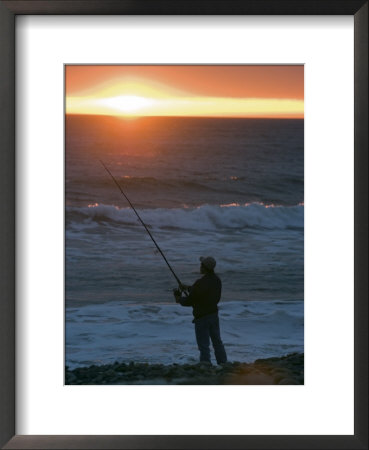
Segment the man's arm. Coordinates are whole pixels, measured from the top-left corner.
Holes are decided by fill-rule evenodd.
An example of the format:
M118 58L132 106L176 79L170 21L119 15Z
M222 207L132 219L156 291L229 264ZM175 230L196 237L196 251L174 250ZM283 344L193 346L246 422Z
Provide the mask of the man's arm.
M198 292L198 282L195 282L193 286L188 288L189 293L187 297L182 297L182 293L181 291L177 289L174 293L176 300L176 302L181 304L183 306L193 306L196 300Z

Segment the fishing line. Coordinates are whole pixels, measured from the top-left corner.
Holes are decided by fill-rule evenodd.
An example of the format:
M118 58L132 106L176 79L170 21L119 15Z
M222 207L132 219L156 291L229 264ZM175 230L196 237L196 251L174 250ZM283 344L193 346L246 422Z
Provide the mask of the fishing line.
M182 284L180 280L169 263L167 259L157 243L148 228L139 215L134 206L124 192L120 185L110 171L103 162L102 160L99 160L102 165L108 173L113 180L116 185L129 204L132 209L147 232L166 263L171 272L175 278L180 288L181 288ZM184 293L186 294L185 290Z

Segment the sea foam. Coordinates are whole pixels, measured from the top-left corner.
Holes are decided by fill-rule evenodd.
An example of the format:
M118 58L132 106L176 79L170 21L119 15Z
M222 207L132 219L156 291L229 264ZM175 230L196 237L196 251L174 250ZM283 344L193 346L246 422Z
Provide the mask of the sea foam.
M173 364L171 363L192 363L198 361L198 354L193 327L191 310L172 303L161 303L153 301L143 304L119 302L106 303L102 305L91 305L81 308L67 308L67 329L66 333L67 363L71 368L84 365L112 363L117 360L124 362L128 361ZM302 352L304 336L303 311L304 307L301 301L280 302L272 301L245 301L234 302L220 302L220 318L222 338L225 344L229 360L234 361L251 362L258 358L278 356L293 352Z
M302 229L304 224L304 205L288 206L265 205L258 203L241 205L237 204L217 205L205 205L195 208L181 208L165 209L161 208L140 210L139 213L144 223L153 228L160 228L215 231L228 229L233 230L248 228L283 229L294 228ZM103 223L103 222L120 225L124 224L130 226L140 226L137 217L130 208L119 208L113 205L93 204L86 207L67 207L67 221L88 224L92 222Z

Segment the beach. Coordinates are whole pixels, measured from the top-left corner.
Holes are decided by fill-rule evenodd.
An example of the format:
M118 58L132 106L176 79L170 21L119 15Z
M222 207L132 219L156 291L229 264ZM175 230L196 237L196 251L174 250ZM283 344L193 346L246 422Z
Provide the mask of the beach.
M281 357L259 359L252 363L234 362L219 366L204 364L173 364L169 365L140 363L131 362L127 364L118 362L100 366L94 365L87 367L72 369L66 368L65 379L65 384L70 385L165 385L277 385L304 385L304 353L294 353Z

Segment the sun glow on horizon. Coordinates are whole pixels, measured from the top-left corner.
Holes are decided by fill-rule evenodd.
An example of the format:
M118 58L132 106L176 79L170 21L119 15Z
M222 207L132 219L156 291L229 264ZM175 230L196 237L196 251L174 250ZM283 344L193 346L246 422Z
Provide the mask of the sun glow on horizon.
M292 117L303 118L304 104L303 100L287 99L231 98L211 97L178 97L155 99L132 94L107 98L100 98L68 97L66 101L66 114L83 114L125 116L174 116L239 117Z
M101 105L119 111L125 114L135 113L141 111L155 103L153 99L151 99L136 95L123 95L119 96L110 98L104 98L95 102Z
M290 118L304 118L304 100L299 98L275 98L231 96L201 95L185 91L173 86L155 81L147 78L132 77L124 79L110 79L101 84L86 90L69 94L67 89L66 108L66 114L123 116L121 117L164 116L221 117Z

